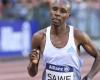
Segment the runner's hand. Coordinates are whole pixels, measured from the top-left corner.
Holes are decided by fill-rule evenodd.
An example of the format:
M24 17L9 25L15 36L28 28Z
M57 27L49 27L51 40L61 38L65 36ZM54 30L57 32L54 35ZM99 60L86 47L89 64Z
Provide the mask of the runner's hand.
M31 52L31 54L29 54L30 61L34 64L37 64L40 58L39 50L35 49L34 48Z

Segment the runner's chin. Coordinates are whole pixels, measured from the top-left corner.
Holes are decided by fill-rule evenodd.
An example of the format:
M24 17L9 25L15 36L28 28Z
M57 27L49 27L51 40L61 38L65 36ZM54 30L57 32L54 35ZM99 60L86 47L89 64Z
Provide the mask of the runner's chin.
M52 24L56 26L58 26L62 23L58 20L52 20Z

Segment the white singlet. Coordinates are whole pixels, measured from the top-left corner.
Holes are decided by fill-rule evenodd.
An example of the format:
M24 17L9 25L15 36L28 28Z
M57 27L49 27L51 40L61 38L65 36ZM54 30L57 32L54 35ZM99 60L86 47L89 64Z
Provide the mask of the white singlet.
M50 31L51 27L49 27L47 28L46 37L46 42L43 54L43 61L45 69L44 70L42 80L81 80L80 67L81 69L81 61L78 55L77 50L75 45L74 36L74 28L71 26L69 26L70 28L68 40L67 44L62 48L56 48L52 43L50 39Z

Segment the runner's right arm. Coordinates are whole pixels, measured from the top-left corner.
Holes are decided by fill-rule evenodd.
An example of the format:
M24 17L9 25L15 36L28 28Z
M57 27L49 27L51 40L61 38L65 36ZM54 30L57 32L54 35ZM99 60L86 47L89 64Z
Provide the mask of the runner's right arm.
M37 33L33 35L32 40L32 50L30 54L29 53L30 62L27 68L28 70L29 75L32 77L33 77L37 74L38 70L38 66L40 58L40 51L41 39L40 40L41 36L38 34L40 33Z

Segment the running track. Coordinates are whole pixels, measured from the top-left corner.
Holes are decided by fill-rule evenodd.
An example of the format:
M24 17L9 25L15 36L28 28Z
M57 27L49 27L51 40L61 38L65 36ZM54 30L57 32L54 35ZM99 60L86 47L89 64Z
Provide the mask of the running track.
M36 77L32 78L28 75L27 70L27 66L29 61L27 61L29 60L25 58L25 59L10 60L4 61L0 60L0 80L41 80L42 70L43 70L42 63L43 62L40 62L39 71L39 72ZM82 76L84 76L89 70L92 64L93 60L94 59L89 56L87 57L85 56L81 58L85 59L83 58L86 57L84 63L84 65L82 71ZM100 80L100 71L94 78L93 80Z

